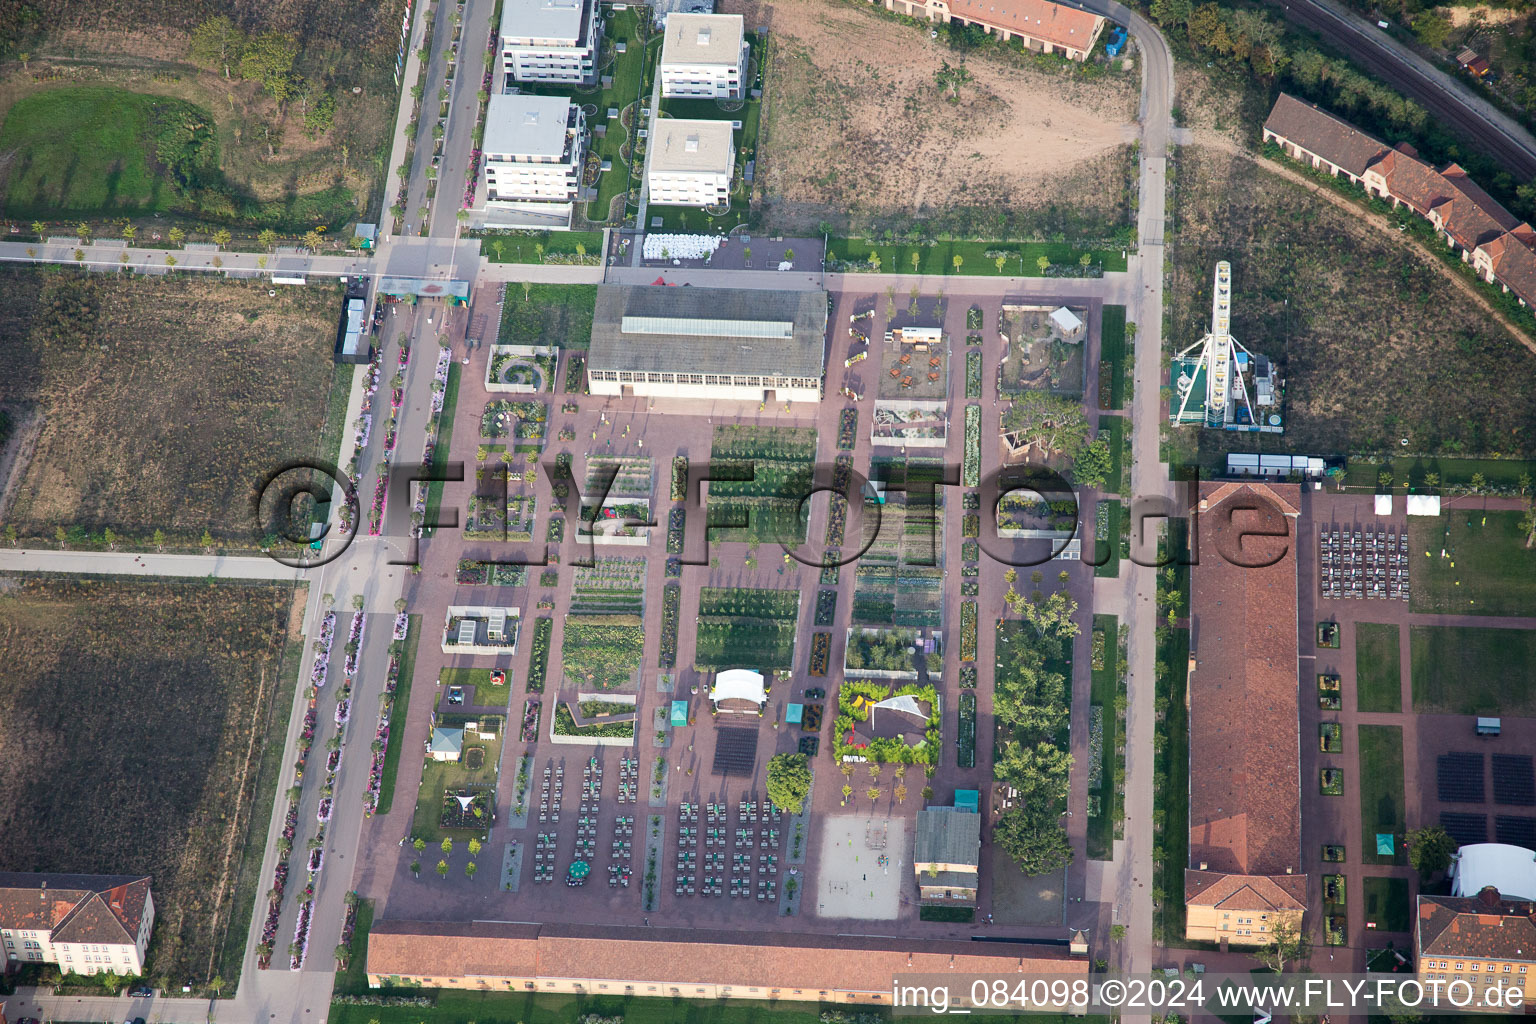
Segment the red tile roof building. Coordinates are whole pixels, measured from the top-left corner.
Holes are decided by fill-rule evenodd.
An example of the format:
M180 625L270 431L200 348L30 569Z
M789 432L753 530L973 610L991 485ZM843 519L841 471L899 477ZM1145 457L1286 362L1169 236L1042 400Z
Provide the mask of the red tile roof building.
M997 34L1004 43L1018 37L1027 49L1047 53L1057 53L1077 61L1085 61L1107 19L1090 12L1044 0L879 0L889 10L934 22L972 24L991 34Z
M1478 186L1455 162L1437 171L1404 142L1392 149L1345 121L1287 94L1281 94L1263 128L1263 141L1276 143L1291 157L1334 176L1342 176L1395 205L1403 205L1431 222L1449 246L1474 266L1481 277L1511 293L1524 305L1536 304L1536 234Z
M370 933L366 967L370 985L411 984L434 987L712 999L729 998L888 1003L893 977L905 973L1087 975L1088 960L1071 956L1065 948L1025 944L930 941L709 931L698 929L612 928L384 921L375 923Z
M1203 483L1194 519L1201 556L1191 572L1191 670L1188 686L1190 717L1189 869L1185 875L1186 937L1248 945L1264 944L1280 917L1297 918L1304 908L1305 886L1300 845L1300 762L1297 587L1294 520L1298 513L1298 485L1246 483Z
M1491 885L1474 897L1418 896L1415 929L1418 977L1425 980L1464 981L1478 994L1495 985L1522 988L1528 1006L1536 995L1536 903L1505 898Z
M0 937L8 968L33 963L56 963L62 971L83 974L141 974L155 914L149 877L0 872Z

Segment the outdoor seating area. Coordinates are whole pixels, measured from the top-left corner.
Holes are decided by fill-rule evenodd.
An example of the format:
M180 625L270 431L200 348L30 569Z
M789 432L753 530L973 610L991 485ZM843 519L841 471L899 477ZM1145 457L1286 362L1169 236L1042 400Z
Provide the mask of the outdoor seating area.
M702 858L700 854L700 804L683 802L678 813L675 895L729 896L735 898L777 903L779 891L780 831L776 824L783 813L769 801L743 800L738 803L734 831L730 826L731 817L726 803L706 803Z
M628 887L633 879L633 851L635 820L634 815L615 815L610 826L604 826L602 810L604 767L594 756L583 764L581 792L572 853L567 859L566 884L571 887L583 887L591 876L592 866L598 859L600 839L607 839L607 877L610 888ZM553 882L560 870L559 833L540 830L535 843L533 882L547 884ZM563 794L564 763L544 767L541 789L539 823L558 823ZM625 794L619 802L634 802L639 773L638 761L625 757L621 762L622 785Z
M1318 543L1319 587L1321 596L1327 598L1394 600L1407 601L1409 596L1409 536L1406 527L1399 531L1356 526L1353 530L1333 524L1323 524L1320 529Z

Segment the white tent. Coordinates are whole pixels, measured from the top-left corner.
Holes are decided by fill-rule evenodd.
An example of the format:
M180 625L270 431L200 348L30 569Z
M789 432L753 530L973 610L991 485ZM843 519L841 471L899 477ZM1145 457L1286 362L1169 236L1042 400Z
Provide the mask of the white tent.
M767 696L763 675L755 671L744 669L732 669L720 672L716 675L709 694L711 701L716 702L731 699L749 700L761 705L766 702Z
M1514 845L1495 843L1482 843L1462 846L1456 855L1453 867L1454 883L1453 894L1462 897L1475 897L1484 887L1493 886L1503 897L1524 900L1536 901L1536 852Z
M1411 516L1440 516L1440 495L1424 495L1408 494L1406 500L1406 513Z
M1393 515L1394 497L1391 493L1379 493L1375 495L1374 506L1374 511L1377 516L1389 516Z
M928 716L919 703L913 695L898 695L883 700L874 705L872 711L881 709L899 711L909 714L922 721L926 721Z

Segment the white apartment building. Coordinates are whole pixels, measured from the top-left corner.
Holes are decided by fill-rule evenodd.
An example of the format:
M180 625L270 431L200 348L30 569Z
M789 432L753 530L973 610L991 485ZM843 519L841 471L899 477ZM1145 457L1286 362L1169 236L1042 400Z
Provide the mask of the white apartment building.
M62 972L91 975L110 971L120 975L142 975L155 913L148 876L112 876L0 872L0 944L4 947L7 969L33 963L56 964Z
M646 174L650 205L661 206L708 207L728 203L735 158L732 122L659 118L654 121L651 130Z
M748 54L743 17L739 15L675 13L666 15L660 71L663 98L682 98L741 99L744 93Z
M565 97L497 94L489 99L483 145L488 218L522 215L558 219L568 227L573 204L578 198L586 147L585 118L582 109Z
M504 0L500 31L501 54L504 73L518 82L551 82L571 84L588 84L596 80L596 59L600 40L597 0Z

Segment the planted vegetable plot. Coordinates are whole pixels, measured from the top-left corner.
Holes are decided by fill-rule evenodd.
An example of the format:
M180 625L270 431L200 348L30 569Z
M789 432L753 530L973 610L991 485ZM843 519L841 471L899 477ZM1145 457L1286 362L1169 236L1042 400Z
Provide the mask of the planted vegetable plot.
M546 437L548 406L543 402L525 401L495 400L487 403L481 417L481 436L488 438L514 438L514 451L541 451Z
M962 486L970 488L978 487L980 482L980 443L981 409L979 405L969 405L965 407L964 450L962 472Z
M976 400L982 398L982 353L978 350L973 350L966 353L966 399Z
M633 681L643 656L644 632L637 616L621 616L579 617L573 615L566 620L562 650L562 664L566 681L574 685L602 689L617 689L630 685Z
M800 500L811 491L812 467L816 452L817 432L810 428L782 428L732 424L716 426L711 451L711 473L722 478L734 471L738 479L711 479L707 521L717 527L712 536L721 541L780 540L797 544L804 541L809 504Z
M533 643L527 680L527 692L532 693L540 693L544 691L548 659L552 636L553 624L552 619L544 616L535 620L534 625Z
M591 567L576 566L574 570L575 574L570 610L572 615L639 615L643 613L644 600L645 560L608 557L599 557Z
M857 624L878 626L887 625L938 628L942 620L942 592L943 572L940 568L869 564L859 564L855 571L855 588L852 621Z
M959 693L959 725L957 739L957 764L959 768L975 768L976 728L976 693L968 690Z
M706 588L701 592L696 641L695 664L698 668L719 669L740 667L766 671L791 669L793 665L794 641L799 607L799 592L744 588Z
M658 663L661 669L670 669L675 667L681 600L681 586L676 583L667 583L663 590L663 616Z
M650 498L652 486L652 463L648 457L602 457L587 457L585 482L582 493L593 500L605 497L602 481L612 477L612 483L606 489L606 498L610 500L622 497Z

